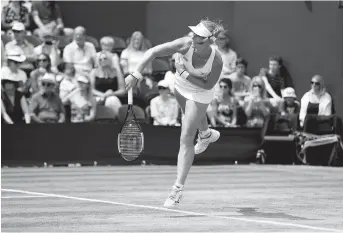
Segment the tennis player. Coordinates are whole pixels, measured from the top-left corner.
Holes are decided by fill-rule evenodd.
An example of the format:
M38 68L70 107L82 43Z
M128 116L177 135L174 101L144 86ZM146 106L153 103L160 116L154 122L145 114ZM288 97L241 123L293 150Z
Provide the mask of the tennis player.
M204 152L207 148L209 144L218 140L220 136L219 132L213 129L209 129L206 116L206 111L210 103L214 97L215 86L220 76L223 65L222 58L219 52L211 46L219 32L223 30L223 26L218 23L208 20L202 20L197 26L189 26L193 33L191 37L185 37L153 47L146 52L143 58L137 66L135 71L126 77L125 81L126 89L129 89L136 85L138 80L143 78L141 72L154 58L159 57L169 56L177 53L176 65L177 69L175 81L175 94L177 101L181 108L183 113L182 126L180 141L180 147L178 155L177 174L177 178L173 186L170 194L164 204L165 207L172 208L178 205L182 196L184 185L194 159L194 154L198 154ZM194 147L193 140L199 128L199 134L197 143Z

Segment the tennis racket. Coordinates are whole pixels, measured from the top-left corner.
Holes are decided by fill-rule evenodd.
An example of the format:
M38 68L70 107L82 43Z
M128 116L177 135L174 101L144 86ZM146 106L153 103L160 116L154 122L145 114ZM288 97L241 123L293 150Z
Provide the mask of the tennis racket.
M128 107L127 112L124 123L118 136L118 150L122 158L127 161L131 162L135 160L139 157L142 152L144 148L144 136L140 126L136 121L136 118L132 106L133 102L133 98L132 89L131 87L128 92Z

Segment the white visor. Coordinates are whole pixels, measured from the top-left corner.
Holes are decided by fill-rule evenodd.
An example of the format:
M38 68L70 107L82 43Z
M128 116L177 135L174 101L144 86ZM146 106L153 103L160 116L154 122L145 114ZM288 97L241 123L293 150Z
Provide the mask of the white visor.
M189 26L190 29L197 35L203 37L208 37L212 36L212 33L208 30L204 24L200 23L196 26Z

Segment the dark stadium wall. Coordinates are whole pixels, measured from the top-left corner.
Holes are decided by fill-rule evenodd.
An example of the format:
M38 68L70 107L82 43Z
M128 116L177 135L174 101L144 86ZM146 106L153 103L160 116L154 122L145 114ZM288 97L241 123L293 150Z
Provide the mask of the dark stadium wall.
M282 56L293 78L299 99L310 87L310 80L311 76L318 73L324 76L327 87L334 97L337 113L343 118L343 107L341 103L343 96L343 10L338 8L338 2L312 2L312 12L309 11L303 1L295 2L244 2L151 2L147 3L146 26L147 35L155 44L174 39L187 33L187 26L195 23L201 18L207 16L214 19L221 18L233 37L233 48L249 62L248 74L252 76L256 75L261 67L268 67L268 57L273 54ZM196 3L196 11L194 6Z
M66 28L67 27L85 26L88 30L88 34L93 36L99 39L103 36L108 35L127 37L131 35L133 31L138 30L145 32L145 22L146 6L147 2L139 1L118 1L114 2L108 1L59 1L58 4L60 5Z

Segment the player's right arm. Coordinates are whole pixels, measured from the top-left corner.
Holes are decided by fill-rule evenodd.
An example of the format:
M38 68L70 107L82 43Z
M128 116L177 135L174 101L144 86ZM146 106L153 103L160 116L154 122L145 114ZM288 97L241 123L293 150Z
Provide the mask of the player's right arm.
M137 66L134 72L126 77L125 82L126 89L128 89L135 85L138 79L142 78L141 73L148 64L152 62L155 58L160 57L169 56L175 53L183 53L188 50L192 43L192 38L186 37L182 38L180 38L173 41L158 45L146 51L142 59Z

